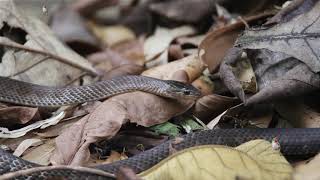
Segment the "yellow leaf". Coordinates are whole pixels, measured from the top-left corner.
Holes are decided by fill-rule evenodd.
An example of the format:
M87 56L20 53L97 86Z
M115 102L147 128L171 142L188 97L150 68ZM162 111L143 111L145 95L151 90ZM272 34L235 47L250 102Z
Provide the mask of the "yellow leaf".
M205 180L220 179L224 180L245 179L252 179L256 180L263 179L291 179L293 169L283 156L277 151L273 150L270 143L264 140L254 140L249 142L248 142L241 145L236 148L231 148L226 146L214 145L206 145L189 148L179 152L165 159L153 167L139 174L140 177L147 180L157 180L162 179L171 180L185 180L198 179Z

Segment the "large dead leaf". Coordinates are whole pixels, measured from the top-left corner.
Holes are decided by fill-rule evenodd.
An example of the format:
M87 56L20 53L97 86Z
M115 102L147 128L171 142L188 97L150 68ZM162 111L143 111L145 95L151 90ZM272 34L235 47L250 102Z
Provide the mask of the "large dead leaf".
M254 140L233 148L216 145L207 145L194 147L183 150L163 160L153 167L138 175L144 179L150 180L157 179L203 179L218 179L231 180L239 178L240 179L290 179L293 169L284 157L279 152L272 149L271 143L264 140Z
M56 140L57 149L51 159L51 162L55 164L68 164L77 165L82 164L89 159L89 151L88 146L92 143L97 141L103 138L108 139L112 137L116 134L123 124L129 121L143 126L150 126L162 123L173 117L186 111L193 103L191 102L182 102L166 99L152 94L141 92L135 92L131 93L128 93L113 97L107 100L95 109L91 114L86 116L62 133Z
M20 8L19 10L11 0L5 0L0 2L0 22L1 34L0 38L1 50L3 51L2 58L0 65L0 76L12 76L22 80L44 85L62 86L67 84L80 75L81 71L86 71L92 74L96 74L96 72L88 62L80 56L69 49L56 39L50 29L39 20L34 17L24 15Z
M296 16L289 21L281 23L274 26L270 28L262 29L254 29L245 31L244 35L239 38L236 43L236 46L246 49L266 49L277 52L281 52L291 56L303 62L315 73L320 72L320 31L319 33L320 25L320 2L311 0L305 0L304 3L311 3L316 2L312 8L300 9L304 13L296 15L295 11L287 16Z

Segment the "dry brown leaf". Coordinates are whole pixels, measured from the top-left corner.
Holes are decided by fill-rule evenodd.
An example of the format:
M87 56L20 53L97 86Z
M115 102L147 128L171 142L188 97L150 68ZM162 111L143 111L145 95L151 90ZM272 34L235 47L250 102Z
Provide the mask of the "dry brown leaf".
M56 125L45 129L39 132L35 132L36 135L42 138L51 138L56 137L62 133L62 132L73 124L81 118L79 117L74 119L66 121L65 120Z
M233 47L234 43L239 35L244 29L245 25L242 20L239 20L235 23L213 31L209 33L201 43L199 47L199 56L202 61L207 65L210 71L210 72L214 72L218 70L219 65L230 48ZM250 23L267 17L273 14L269 12L265 13L261 13L261 14L245 18L242 19L248 23Z
M96 12L100 9L105 7L114 5L118 3L118 0L82 0L77 0L79 1L74 1L73 5L72 3L72 8L80 13L84 16L89 16Z
M120 43L117 44L112 47L112 51L113 50L119 53L124 57L134 62L138 65L144 65L145 61L144 53L143 50L144 38L141 38L137 39Z
M44 143L42 141L41 139L27 139L23 141L19 144L19 145L15 150L13 154L14 155L18 157L20 157L29 147L34 146L38 146Z
M278 112L280 116L289 121L294 127L301 128L319 128L320 126L320 115L318 107L317 109L307 106L301 99L297 98L295 99L289 99L285 101L281 102L275 104L275 110ZM319 101L315 102L316 103Z
M187 37L183 37L177 38L176 42L177 41L180 45L187 45L185 44L196 46L194 47L198 47L203 40L204 40L206 36L204 35L196 35L198 36Z
M183 36L190 35L194 33L194 29L188 26L184 26L177 28L173 29L169 29L158 27L155 32L153 36L151 36L147 39L146 40L144 44L144 49L145 57L147 61L150 61L154 59L164 52L166 51L170 44L175 38ZM159 64L163 64L167 63L167 58Z
M88 60L94 64L96 68L106 73L107 72L114 68L118 67L122 65L130 64L134 64L136 63L132 60L128 59L124 57L120 54L110 49L106 49L105 51L95 53L88 56Z
M223 96L215 94L211 94L213 95L208 95L201 98L196 102L194 111L193 111L195 116L205 122L207 122L212 119L214 118L226 110L234 106L240 102L238 98Z
M49 160L55 148L54 139L49 139L51 140L46 140L43 144L29 151L23 156L22 155L22 159L38 164L42 165L46 165L46 166L50 164L50 162Z
M19 11L11 0L1 1L0 19L2 31L8 31L4 34L9 34L9 36L0 36L0 43L5 47L10 47L5 49L0 66L0 76L13 76L16 78L26 81L44 85L61 86L68 84L72 80L79 76L82 70L86 71L92 74L96 74L96 70L83 58L74 52L64 46L61 42L56 39L50 29L39 20L33 17L24 15L23 12ZM24 34L25 31L25 35L21 40L10 39L10 37L19 37ZM21 30L20 36L17 35L16 30Z
M320 171L319 173L320 165L320 154L316 155L311 161L306 164L302 164L295 167L295 170L293 175L293 179L296 180L315 180L320 179Z
M177 0L173 1L167 1L155 3L151 5L150 6L151 11L152 11L157 14L173 21L188 23L199 23L200 21L207 20L210 14L214 12L215 8L214 7L215 1L211 1L191 0Z
M24 124L32 120L38 120L40 119L40 115L38 111L38 108L27 107L15 106L10 106L12 107L8 107L2 108L0 110L0 121L1 119L0 125L3 126L5 125L7 127L11 125L18 124Z
M100 50L100 43L96 37L90 32L86 25L84 19L80 15L80 14L69 7L62 6L54 12L51 18L50 23L50 27L57 37L78 53L85 56L85 55L93 53Z
M184 70L188 74L189 80L191 83L194 79L198 78L204 69L204 65L203 64L198 58L196 55L192 55L182 59L166 64L161 66L155 67L153 68L143 72L142 75L154 77L156 78L168 80L168 79L172 78L174 73L180 70Z
M108 164L111 163L115 162L116 161L123 160L129 158L123 153L119 153L115 151L111 151L110 155L104 163Z
M177 44L173 45L170 45L169 48L168 52L169 60L172 61L176 60L181 59L184 57L183 51L180 45L176 45Z
M162 123L173 117L186 111L193 103L191 102L182 102L166 99L152 94L141 92L135 92L131 93L128 93L113 97L105 101L90 114L83 118L65 131L56 139L56 144L57 148L51 159L52 164L68 164L77 165L82 164L88 160L90 155L88 148L90 144L99 140L102 138L107 139L111 138L116 134L123 124L129 121L136 124L149 127L153 125Z
M100 39L106 46L110 47L122 42L127 41L133 40L136 38L134 32L133 32L129 29L127 27L118 25L114 26L103 26L92 23L90 23L90 27L98 39Z
M194 81L193 81L192 85L194 86L201 91L202 95L209 95L213 93L214 93L215 88L215 84L214 83L211 79L204 75L201 76Z

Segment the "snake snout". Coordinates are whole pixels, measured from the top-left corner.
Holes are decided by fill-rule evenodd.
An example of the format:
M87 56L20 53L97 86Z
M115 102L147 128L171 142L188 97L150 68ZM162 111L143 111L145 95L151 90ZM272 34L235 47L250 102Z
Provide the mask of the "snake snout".
M195 99L195 100L201 97L201 93L198 89L193 86L189 84L187 84L177 81L169 81L170 87L169 91L170 90L172 98L181 99Z

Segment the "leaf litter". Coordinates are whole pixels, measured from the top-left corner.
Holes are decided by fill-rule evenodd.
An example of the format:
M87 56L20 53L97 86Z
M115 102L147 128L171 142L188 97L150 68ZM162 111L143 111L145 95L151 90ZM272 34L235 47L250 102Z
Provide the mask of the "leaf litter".
M66 164L72 167L114 162L140 153L166 140L183 134L210 128L244 128L319 127L319 101L315 102L319 95L320 81L319 41L320 9L320 2L316 0L295 0L289 3L281 0L252 2L238 2L230 0L178 1L123 1L83 0L61 4L55 9L46 5L47 11L41 16L52 16L48 26L37 19L40 15L23 14L42 10L21 11L25 4L9 0L0 3L0 40L1 48L0 75L38 84L54 86L82 85L123 75L143 75L167 80L173 79L192 84L202 92L203 96L194 103L183 100L175 101L142 92L135 92L118 95L101 102L66 107L59 110L17 106L9 104L0 105L1 143L25 159L41 165L57 165ZM150 179L165 175L176 179L183 176L180 172L170 173L173 169L166 169L161 166L175 166L177 159L187 161L178 165L183 170L191 168L184 176L193 179L219 177L228 174L224 179L245 178L267 178L287 179L293 177L297 179L305 175L311 179L320 175L314 170L317 165L317 156L308 164L301 160L298 168L293 169L291 164L277 151L273 151L271 143L259 140L242 144L236 148L218 146L196 147L178 152L173 148L169 150L173 155L138 176L128 169L120 171L121 176L136 179L140 177ZM254 170L249 171L234 161L240 157ZM197 159L204 159L195 164L189 159L190 152ZM207 148L213 148L219 154L209 154ZM209 167L210 177L200 172ZM223 167L227 163L233 170ZM198 169L188 165L194 165L204 168ZM221 161L209 160L216 157Z

